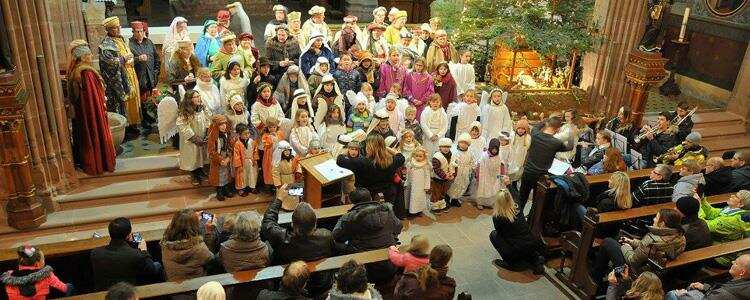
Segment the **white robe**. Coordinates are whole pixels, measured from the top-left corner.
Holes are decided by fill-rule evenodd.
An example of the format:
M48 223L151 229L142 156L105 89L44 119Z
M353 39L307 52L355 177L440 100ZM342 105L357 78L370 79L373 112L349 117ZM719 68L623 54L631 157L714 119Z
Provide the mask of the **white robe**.
M253 155L254 141L251 137L247 142L244 148L245 156L244 154L245 159L243 162L243 174L237 174L237 176L243 176L244 182L243 180L244 186L238 187L240 189L248 187L255 188L257 183L258 175L258 162L253 162Z
M531 137L529 133L528 133L523 136L514 135L510 145L511 145L511 149L508 161L508 173L512 181L519 180L523 171L525 160L531 141Z
M341 134L345 134L347 130L345 126L340 124L336 124L326 125L325 123L321 123L319 127L319 135L322 146L328 151L333 154L338 145L340 145L338 142L338 136ZM336 157L334 154L334 158Z
M205 139L210 123L210 117L208 111L204 110L195 114L193 118L187 120L180 116L178 116L176 123L179 130L179 139L180 148L179 165L181 170L192 171L202 167L209 162L206 147L199 146L188 140L195 136L200 139Z
M479 161L481 159L486 147L487 147L487 140L482 136L480 136L476 139L471 139L471 143L469 148L469 152L471 152L474 157L475 161Z
M478 177L476 193L474 195L478 205L489 206L493 206L494 202L494 197L497 193L503 187L501 171L503 163L502 157L499 155L492 157L489 156L489 152L485 151L482 155L482 157L478 165Z
M456 83L456 87L457 95L463 95L466 91L475 89L475 72L473 64L449 63L449 68L452 75Z
M418 167L409 164L407 167L407 179L405 183L408 192L407 194L409 213L414 214L427 210L430 199L425 191L430 189L431 175L431 164L426 160L423 165Z
M315 138L318 138L317 132L313 128L312 126L307 126L303 127L295 127L291 129L289 140L291 145L294 150L300 157L304 157L307 155L309 144L309 142Z
M482 107L480 120L482 125L483 131L482 135L488 140L499 137L501 131L505 131L511 134L513 130L513 122L508 108L505 104L497 105L491 103L487 103Z
M444 137L449 127L449 123L447 115L444 108L440 107L437 111L428 106L422 111L420 125L422 129L423 133L422 143L427 152L428 157L432 157L434 153L438 150L438 142L439 138ZM433 141L430 137L437 136L438 139Z
M564 142L567 142L570 136L573 136L573 141L574 145L578 143L579 136L578 131L575 125L566 123L560 129L558 133L554 135L554 137ZM575 158L576 150L575 146L572 150L564 152L559 152L554 156L558 159L564 161L571 162Z
M277 101L274 105L268 106L263 105L259 100L252 104L251 111L250 119L253 126L258 128L262 122L264 125L269 117L274 117L280 121L284 119L284 114L282 109L279 103Z
M232 111L229 111L226 115L226 116L231 123L232 129L231 127L230 132L235 132L235 127L236 129L237 124L243 124L248 125L248 119L249 115L247 111L243 109L243 113L239 115Z
M455 161L456 169L456 174L453 182L448 190L448 196L452 199L460 199L467 190L470 183L472 174L475 164L475 159L470 151L462 151L454 149L452 156L453 161Z
M192 89L198 92L201 96L203 102L206 107L209 111L209 115L218 114L223 114L227 108L226 103L222 102L219 89L214 83L212 79L211 81L210 87L200 86L202 85L198 84Z
M232 92L238 92L242 97L244 103L246 88L249 84L249 80L244 77L240 77L233 79L227 80L223 75L220 80L220 89L219 87L220 94L221 104L225 109L228 108L229 101L229 97Z
M328 105L325 99L320 98L312 101L318 101L317 111L315 112L314 119L314 127L319 128L324 121L326 114L328 110ZM343 98L339 92L338 95L334 100L334 104L338 106L340 111L340 115L343 119L346 116L345 111L345 107L343 102ZM322 88L322 83L321 86Z
M470 104L463 102L460 103L452 104L453 108L449 107L449 117L458 116L456 124L455 136L451 138L455 140L455 139L463 133L469 133L471 127L471 123L477 120L480 114L479 106L476 103Z

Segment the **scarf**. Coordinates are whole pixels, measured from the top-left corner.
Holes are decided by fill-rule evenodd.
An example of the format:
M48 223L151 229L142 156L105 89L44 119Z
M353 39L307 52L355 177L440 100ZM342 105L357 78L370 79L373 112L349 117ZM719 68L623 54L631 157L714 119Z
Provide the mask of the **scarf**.
M269 99L265 99L259 94L256 99L256 101L261 103L263 106L268 107L269 107L276 104L277 102L276 98L273 96L272 95Z
M440 48L443 54L444 61L450 61L451 59L450 43L447 43L443 45L438 45Z

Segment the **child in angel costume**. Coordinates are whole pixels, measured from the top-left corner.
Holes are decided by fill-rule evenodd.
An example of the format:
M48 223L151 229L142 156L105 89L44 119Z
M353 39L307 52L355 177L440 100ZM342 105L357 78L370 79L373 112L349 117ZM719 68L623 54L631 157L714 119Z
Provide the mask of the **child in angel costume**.
M471 139L470 135L467 133L462 133L458 138L453 153L452 158L456 166L456 171L454 179L447 193L448 195L450 205L457 207L461 207L461 198L466 192L471 182L476 161L473 155L469 150Z
M508 93L498 89L493 89L488 93L485 91L482 92L480 108L481 108L481 115L480 119L482 124L483 130L482 134L486 140L498 137L501 131L511 132L513 127L513 121L511 118L510 112L506 104Z
M308 146L311 140L319 138L317 133L311 124L309 113L307 110L297 110L294 117L294 125L290 132L289 141L297 154L303 157L307 156Z
M423 134L422 144L430 157L438 150L438 143L440 138L444 137L448 129L449 124L449 120L444 108L442 106L441 98L439 94L434 94L430 97L429 106L424 109L421 116L420 121Z
M406 167L407 173L405 185L406 197L410 214L418 214L429 209L429 205L430 199L428 193L430 190L432 167L428 159L426 150L421 147L417 147L411 154Z

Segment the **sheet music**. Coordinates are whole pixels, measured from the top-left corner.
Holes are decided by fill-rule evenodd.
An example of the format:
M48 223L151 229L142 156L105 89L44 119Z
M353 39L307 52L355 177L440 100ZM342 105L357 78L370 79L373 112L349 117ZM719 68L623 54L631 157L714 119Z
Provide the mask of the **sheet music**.
M641 154L633 149L632 148L630 152L631 156L631 161L634 167L634 169L640 169L643 159L642 154Z
M350 170L339 167L333 159L331 159L319 164L314 167L319 173L329 181L333 181L353 174Z
M624 135L616 134L612 136L614 141L615 146L622 154L626 154L627 152L627 139Z
M572 170L572 166L569 164L563 161L556 159L554 159L550 168L548 172L554 175L564 175L567 173L571 170Z

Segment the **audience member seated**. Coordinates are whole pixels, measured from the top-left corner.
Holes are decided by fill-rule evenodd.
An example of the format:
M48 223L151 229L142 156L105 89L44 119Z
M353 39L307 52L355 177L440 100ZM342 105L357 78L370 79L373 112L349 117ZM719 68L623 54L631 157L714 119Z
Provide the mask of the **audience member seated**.
M642 183L632 194L633 206L637 207L665 203L671 201L673 192L673 185L669 182L672 175L672 170L670 166L663 164L659 164L653 169L649 175L649 179Z
M667 293L666 298L670 300L675 299L747 299L750 294L750 254L745 254L740 256L733 262L729 271L731 278L728 282L711 285L697 282L691 283L687 289L674 290Z
M651 272L643 272L634 281L630 278L629 269L626 265L618 272L613 270L608 276L609 285L607 289L606 300L627 299L660 300L664 299L664 292L661 281L657 275Z
M675 202L680 198L686 196L693 196L698 190L700 186L701 189L706 184L700 165L694 160L688 159L683 161L679 171L680 178L674 186L672 197L672 201Z
M399 249L395 246L391 246L389 249L389 259L393 265L400 268L404 268L404 272L414 272L422 266L429 264L429 242L427 237L423 235L415 235L409 244L401 247L403 249Z
M269 246L260 239L260 227L261 219L255 210L238 214L234 223L234 230L229 240L221 244L218 256L226 272L231 272L261 268L269 265L271 261L271 250Z
M137 295L136 290L134 286L126 282L119 282L119 283L112 285L108 290L105 296L104 300L137 300L139 299Z
M515 201L513 199L509 191L504 189L499 191L495 199L493 217L494 230L490 234L490 241L503 259L496 259L492 262L498 267L513 271L521 271L531 268L534 274L543 274L545 258L543 256L544 244L531 233L530 227Z
M374 285L368 284L368 278L365 266L352 259L342 265L337 274L335 284L329 292L327 300L367 299L382 300L383 296L375 289Z
M750 190L750 164L747 163L750 162L750 151L737 151L734 156L732 166L734 169L732 172L732 191L746 190Z
M599 213L620 210L628 209L632 207L632 200L630 192L630 180L627 173L619 171L612 174L609 179L608 184L609 189L597 196L592 203L588 203L588 206L596 208ZM582 210L579 206L579 216L582 220L585 213L585 209Z
M210 281L202 285L197 291L196 296L197 300L226 300L226 294L223 286L218 282L214 281Z
M612 147L606 149L603 159L590 168L589 168L587 173L590 175L604 174L609 173L613 173L618 171L622 172L627 171L627 167L622 154L619 149Z
M611 136L608 132L604 131L599 131L596 135L595 144L596 142L596 147L591 150L586 156L581 158L581 164L584 168L588 169L600 162L603 158L606 150L611 147Z
M210 242L213 238L213 222L208 222L202 225L199 219L199 214L190 209L184 209L175 213L170 223L164 233L164 237L160 243L165 274L168 281L179 281L204 276L206 275L205 267L214 259L214 255L209 249L201 233L201 226L206 226L206 239Z
M679 169L684 161L691 159L696 161L699 165L703 164L708 155L708 150L704 147L700 145L701 139L700 133L696 132L690 132L682 143L673 147L665 153L661 162L659 163L674 165L675 169Z
M676 205L676 209L682 216L682 226L685 233L686 244L685 251L688 251L705 247L710 246L712 243L710 230L705 220L699 218L699 213L701 208L699 200L691 196L690 197L686 196L677 200Z
M614 267L626 265L637 274L650 258L661 263L674 259L684 251L686 242L682 226L680 213L673 209L661 209L654 218L653 226L649 227L649 232L641 239L633 239L626 237L621 237L619 242L612 238L604 239L597 254L593 265L592 276L596 282L603 280L605 275L611 270L610 263Z
M138 279L145 277L162 279L163 268L159 262L154 262L146 248L146 242L142 238L136 241L132 232L131 223L127 218L117 218L109 223L108 228L110 239L110 243L106 246L100 247L92 250L90 254L91 264L92 262L94 282L96 290L106 290L111 286L119 282L127 282L133 284L139 283Z
M455 294L456 282L453 278L447 276L448 268L448 264L452 256L452 250L449 245L442 244L434 247L431 252L429 258L430 264L420 267L416 272L405 272L395 287L394 298L400 300L415 299L438 300L446 300L453 299Z
M56 290L62 293L66 296L70 296L73 291L73 286L63 282L55 275L51 266L45 265L44 255L41 250L29 245L17 248L18 260L18 269L5 272L0 276L0 280L4 286L9 300L23 300L28 299L41 300L46 299L52 289Z
M706 221L714 242L720 243L739 240L750 236L750 204L750 191L746 190L742 190L730 196L727 202L727 206L720 208L713 207L705 198L701 200L701 208L699 216ZM720 266L728 267L732 260L738 255L728 255L715 259Z
M394 213L390 203L380 203L373 200L369 191L364 188L359 187L349 194L349 198L353 206L347 213L340 217L333 231L333 235L338 248L344 253L351 253L384 248L397 244L399 235L403 225ZM367 265L368 273L372 282L378 283L382 281L391 279L395 272L395 268L387 261Z
M265 289L260 292L257 299L260 300L300 300L311 299L304 296L305 290L310 274L306 264L302 261L296 261L289 264L284 270L279 289L278 291L274 291Z
M731 150L729 151L725 151L722 155L721 157L723 161L723 165L725 166L732 167L733 169L734 157L737 151Z
M282 201L277 198L272 201L265 214L262 223L261 238L269 243L274 252L274 261L283 264L299 260L312 261L332 256L334 251L334 241L331 233L328 229L317 228L317 218L313 208L306 202L299 203L292 214L292 229L288 230L278 224L278 216ZM332 282L332 274L328 272L313 273L307 288L310 296L317 296L330 289Z
M705 196L709 196L727 193L731 191L732 185L732 168L723 164L723 159L719 157L713 157L708 159L706 163L704 177L706 184L704 191Z

